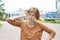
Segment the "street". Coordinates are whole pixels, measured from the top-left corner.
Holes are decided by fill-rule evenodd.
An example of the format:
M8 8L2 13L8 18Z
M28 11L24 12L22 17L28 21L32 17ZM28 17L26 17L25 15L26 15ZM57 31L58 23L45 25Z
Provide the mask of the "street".
M20 40L20 34L21 32L20 31L21 29L17 27L11 25L6 22L0 22L4 25L0 28L0 40ZM43 24L52 29L56 32L56 35L54 39L52 40L60 40L60 24L53 24L47 23L43 23ZM45 31L44 33L43 31L42 40L46 40L46 39L48 35Z

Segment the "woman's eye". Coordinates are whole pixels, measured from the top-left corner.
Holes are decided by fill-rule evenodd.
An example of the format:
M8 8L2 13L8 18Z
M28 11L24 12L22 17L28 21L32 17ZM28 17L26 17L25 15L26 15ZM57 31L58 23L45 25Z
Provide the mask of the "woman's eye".
M34 16L36 15L31 15Z
M31 15L30 13L29 15Z

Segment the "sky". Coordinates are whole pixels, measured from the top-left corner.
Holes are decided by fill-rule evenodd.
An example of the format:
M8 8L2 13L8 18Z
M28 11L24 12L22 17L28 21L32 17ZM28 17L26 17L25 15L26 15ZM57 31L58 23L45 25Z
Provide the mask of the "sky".
M24 9L24 10L29 8L32 7L36 7L40 10L49 11L56 11L56 9L55 0L4 0L5 4L5 7L3 7L7 10L4 12L14 12L18 10L20 8Z

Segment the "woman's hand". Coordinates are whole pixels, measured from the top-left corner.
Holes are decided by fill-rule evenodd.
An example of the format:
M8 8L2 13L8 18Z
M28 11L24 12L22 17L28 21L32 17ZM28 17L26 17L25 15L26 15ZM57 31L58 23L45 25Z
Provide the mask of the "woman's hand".
M52 38L53 38L50 34L47 39L48 40L52 40Z

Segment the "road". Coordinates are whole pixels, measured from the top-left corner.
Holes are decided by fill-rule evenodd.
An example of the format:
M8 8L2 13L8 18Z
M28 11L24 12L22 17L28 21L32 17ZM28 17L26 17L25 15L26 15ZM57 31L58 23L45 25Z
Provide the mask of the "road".
M17 27L11 25L6 22L0 22L4 25L0 28L0 40L20 40L20 34L21 32L20 31L21 29ZM43 24L52 29L56 32L56 35L54 39L52 40L60 40L60 24L53 24L47 23L43 23ZM48 35L45 31L44 33L43 31L42 40L46 40L46 39Z

